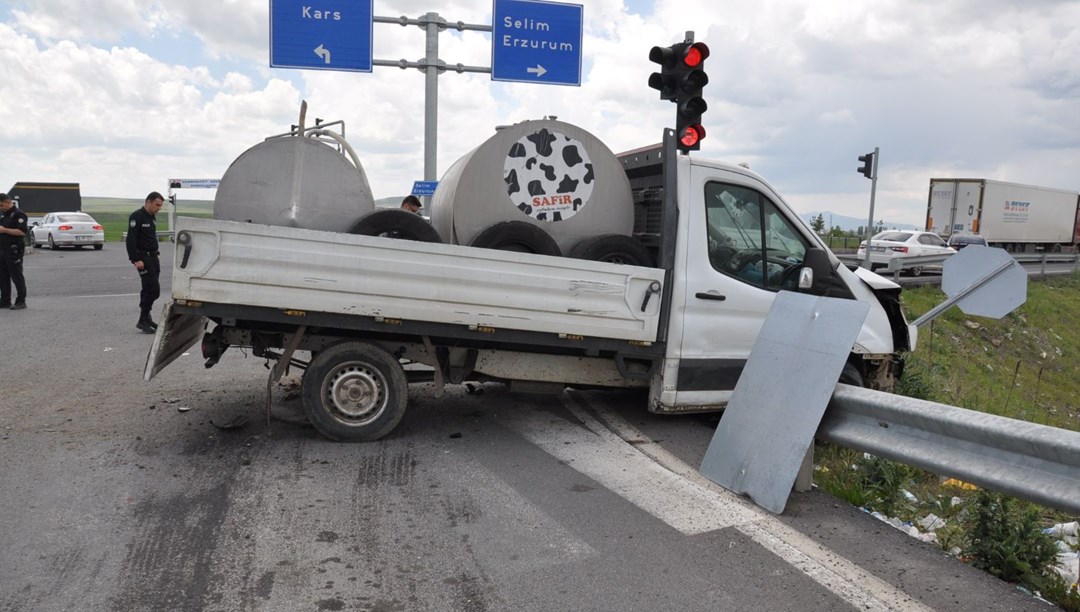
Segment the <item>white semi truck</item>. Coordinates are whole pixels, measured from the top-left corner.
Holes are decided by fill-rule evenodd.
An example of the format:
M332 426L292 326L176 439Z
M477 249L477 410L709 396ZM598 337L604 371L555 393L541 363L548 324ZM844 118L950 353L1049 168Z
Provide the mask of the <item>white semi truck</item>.
M906 322L900 308L900 287L866 270L845 267L764 179L745 168L676 154L673 133L667 129L664 144L618 156L617 176L591 175L590 191L598 194L608 182L629 183L633 214L632 236L648 253L653 265L635 265L610 252L593 260L563 256L454 244L427 238L403 239L391 231L370 235L222 219L177 218L172 291L143 373L148 381L198 341L208 367L241 356L236 346L273 361L272 380L290 365L304 368L300 392L306 416L319 432L333 440L366 441L386 436L406 413L410 381L434 382L436 394L447 384L489 380L553 391L567 387L647 388L650 412L673 413L722 409L727 404L778 290L790 290L867 302L871 306L840 381L889 390L902 370L902 353L914 348L916 330ZM506 205L522 210L522 220L542 229L552 218L539 219L506 196ZM525 168L527 160L516 159L506 167ZM602 236L590 236L591 245L606 243ZM578 197L574 211L589 203ZM302 127L293 138L308 137Z
M931 178L930 183L926 223L926 229L946 238L955 233L979 234L985 238L989 245L1001 247L1013 252L1057 252L1073 250L1080 241L1080 192L1025 185L981 178L971 179Z

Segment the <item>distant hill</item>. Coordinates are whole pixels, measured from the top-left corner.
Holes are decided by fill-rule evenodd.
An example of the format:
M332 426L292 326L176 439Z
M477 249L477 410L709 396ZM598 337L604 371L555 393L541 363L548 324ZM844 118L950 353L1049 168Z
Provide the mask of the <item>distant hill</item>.
M816 211L799 215L809 226L820 213L823 217L825 222L826 229L833 227L838 226L845 231L856 231L858 228L866 226L868 219L851 217L837 214L827 211ZM914 230L920 230L921 227L910 224L897 223L884 220L883 226L887 229Z

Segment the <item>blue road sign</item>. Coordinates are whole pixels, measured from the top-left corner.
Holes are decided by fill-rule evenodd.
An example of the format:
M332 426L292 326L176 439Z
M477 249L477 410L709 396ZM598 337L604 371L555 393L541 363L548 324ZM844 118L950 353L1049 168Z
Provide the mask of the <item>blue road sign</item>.
M411 195L420 196L433 196L436 190L439 181L414 181Z
M270 67L372 72L372 48L373 0L320 0L316 3L302 0L270 0Z
M579 5L531 0L493 0L492 67L492 80L581 86L581 76L583 21L583 6Z

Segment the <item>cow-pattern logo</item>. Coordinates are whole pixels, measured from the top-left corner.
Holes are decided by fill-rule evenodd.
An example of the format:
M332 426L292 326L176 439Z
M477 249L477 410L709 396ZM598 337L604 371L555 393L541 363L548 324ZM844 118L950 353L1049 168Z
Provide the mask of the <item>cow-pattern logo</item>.
M594 185L593 166L581 142L573 138L545 128L523 137L512 145L504 162L504 179L509 197L519 210L536 220L554 222L568 219L581 210L589 201Z

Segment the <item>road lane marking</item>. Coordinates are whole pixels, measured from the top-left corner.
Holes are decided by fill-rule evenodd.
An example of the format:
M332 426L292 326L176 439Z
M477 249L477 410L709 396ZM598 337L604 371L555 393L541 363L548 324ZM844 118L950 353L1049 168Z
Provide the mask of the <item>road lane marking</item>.
M573 398L563 402L582 425L577 425L557 416L540 412L516 414L509 424L530 442L681 532L692 535L729 527L736 529L838 597L863 610L877 611L930 612L928 608L907 594L778 520L770 514L701 476L696 470L655 444L615 413L590 403L588 411Z

